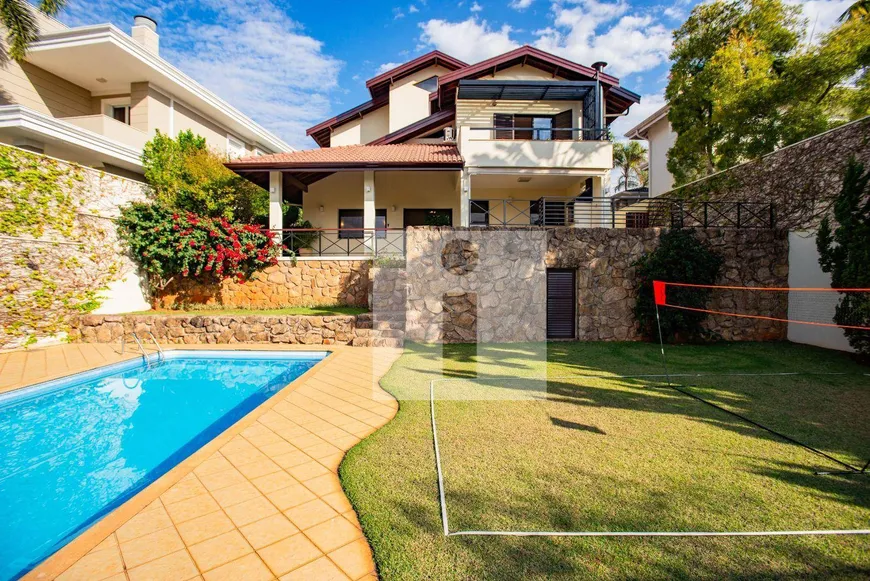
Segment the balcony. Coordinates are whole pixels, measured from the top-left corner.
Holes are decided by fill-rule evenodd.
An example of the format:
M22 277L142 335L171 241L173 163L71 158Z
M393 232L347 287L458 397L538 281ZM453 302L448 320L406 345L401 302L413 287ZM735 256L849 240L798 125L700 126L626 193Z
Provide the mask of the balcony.
M148 135L144 132L105 115L99 114L87 116L65 117L62 120L127 146L141 151L148 140Z
M459 127L460 150L468 167L499 168L526 168L606 171L612 168L612 146L606 130L575 128L545 129L510 128L468 125ZM567 138L556 139L560 134Z

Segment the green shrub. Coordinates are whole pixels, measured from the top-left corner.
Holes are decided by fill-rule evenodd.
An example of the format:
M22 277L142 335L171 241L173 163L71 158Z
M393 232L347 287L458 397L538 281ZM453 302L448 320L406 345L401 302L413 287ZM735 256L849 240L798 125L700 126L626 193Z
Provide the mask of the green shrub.
M229 170L223 165L225 157L207 148L205 139L188 131L181 131L175 139L158 131L154 138L146 144L142 157L145 177L154 192L156 199L165 207L182 212L192 212L199 215L251 223L263 221L268 214L268 192Z
M300 249L308 248L312 248L317 239L317 232L296 232L290 237L285 237L285 245L288 253L294 255L298 254ZM282 207L283 213L283 220L284 228L290 228L309 229L313 228L311 222L303 218L303 211L301 207L287 204Z
M820 256L819 262L823 271L832 275L832 288L870 288L870 171L865 172L863 165L852 158L847 167L841 191L834 203L833 214L836 225L833 229L829 218L825 217L821 223L817 237L817 246ZM835 312L834 320L838 325L870 326L870 294L863 292L841 293L840 301ZM870 356L870 331L855 329L844 329L850 344L861 356Z
M723 259L698 240L691 231L677 229L662 233L658 247L650 253L644 255L632 265L636 268L637 286L637 300L634 312L642 333L648 339L659 339L656 321L656 310L653 293L653 280L709 285L714 284L721 268ZM703 338L706 334L701 326L706 314L670 308L660 308L662 338L668 343L675 340L694 341ZM709 289L668 287L668 303L694 308L705 308L710 294Z
M124 208L118 221L120 235L126 241L139 264L149 275L150 280L159 288L163 288L175 277L211 277L215 279L234 277L243 282L254 271L276 263L282 247L274 242L268 232L257 225L231 223L224 218L208 218L189 213L179 213L158 204L135 203Z

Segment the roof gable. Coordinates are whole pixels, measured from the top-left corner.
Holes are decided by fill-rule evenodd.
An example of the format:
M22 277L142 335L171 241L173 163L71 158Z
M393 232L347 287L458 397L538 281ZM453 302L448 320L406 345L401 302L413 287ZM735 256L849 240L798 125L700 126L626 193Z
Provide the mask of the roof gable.
M469 66L463 62L437 50L434 50L368 80L366 86L373 97L384 94L389 93L389 86L399 80L426 68L437 65L452 71L460 70Z

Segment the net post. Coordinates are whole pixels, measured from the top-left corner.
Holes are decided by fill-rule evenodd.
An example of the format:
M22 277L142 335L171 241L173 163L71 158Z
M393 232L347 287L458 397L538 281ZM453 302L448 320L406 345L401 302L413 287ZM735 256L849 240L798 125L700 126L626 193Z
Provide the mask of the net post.
M671 387L671 382L666 359L664 347L663 336L660 318L659 305L666 303L666 296L665 283L661 281L653 281L654 293L654 298L656 318L657 325L660 342L660 349L664 371L668 386Z

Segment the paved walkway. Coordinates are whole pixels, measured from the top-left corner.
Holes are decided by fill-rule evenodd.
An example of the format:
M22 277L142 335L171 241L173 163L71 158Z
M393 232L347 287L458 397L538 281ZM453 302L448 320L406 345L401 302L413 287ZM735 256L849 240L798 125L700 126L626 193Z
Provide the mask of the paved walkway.
M337 469L345 451L393 417L398 403L376 384L399 355L401 350L342 347L291 387L275 396L222 435L104 519L28 575L26 579L142 581L202 579L209 580L340 580L375 579L374 562L355 515L339 484ZM0 355L0 391L121 360L116 347L108 345L67 345ZM275 346L243 345L234 348L273 350Z

